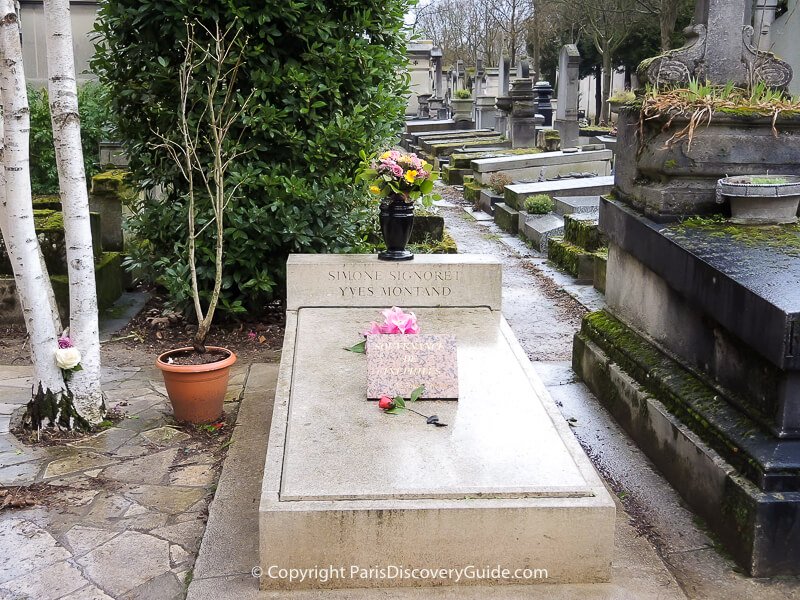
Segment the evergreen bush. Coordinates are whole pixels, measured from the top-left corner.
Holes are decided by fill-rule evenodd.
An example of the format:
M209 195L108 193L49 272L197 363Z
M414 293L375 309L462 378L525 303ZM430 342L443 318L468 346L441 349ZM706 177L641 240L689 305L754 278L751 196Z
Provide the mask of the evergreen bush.
M256 94L230 137L252 150L231 169L232 179L242 182L236 201L229 204L226 215L226 250L221 310L259 312L269 301L283 294L285 262L289 253L343 252L356 250L366 235L358 223L368 222L368 197L352 183L362 149L368 153L392 140L402 126L408 88L403 27L409 0L293 0L273 1L109 0L102 2L96 27L100 37L92 68L110 89L120 137L126 146L135 178L144 189L162 187L164 196L144 195L129 226L138 242L128 264L148 273L167 288L175 304L185 306L189 296L186 248L186 209L183 182L172 164L152 148L154 129L168 136L175 130L178 93L177 73L183 57L176 49L186 37L186 20L197 21L212 29L216 20L223 28L233 22L244 31L237 52L244 56L237 92L243 99L254 89ZM208 290L213 271L213 226L204 230L198 245L200 288Z
M525 199L524 208L525 206L525 211L531 214L536 214L543 215L552 212L554 206L554 202L550 196L545 194L539 194Z

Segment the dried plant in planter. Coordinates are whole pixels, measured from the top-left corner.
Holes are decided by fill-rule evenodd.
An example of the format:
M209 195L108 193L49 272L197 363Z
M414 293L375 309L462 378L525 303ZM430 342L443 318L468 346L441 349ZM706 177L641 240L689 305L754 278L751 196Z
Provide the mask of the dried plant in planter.
M514 182L511 177L504 173L500 172L496 172L491 175L489 179L489 186L495 194L503 195L505 186L509 185Z
M776 121L780 115L800 114L800 100L790 98L782 92L769 88L762 83L757 84L749 91L730 84L723 86L702 84L693 79L687 87L668 90L648 87L642 99L639 127L639 139L643 139L645 121L662 118L667 118L662 130L667 130L676 118L688 118L688 123L667 141L668 146L687 138L689 150L696 130L701 126L710 124L715 113L745 116L755 116L772 117L773 134L777 137Z

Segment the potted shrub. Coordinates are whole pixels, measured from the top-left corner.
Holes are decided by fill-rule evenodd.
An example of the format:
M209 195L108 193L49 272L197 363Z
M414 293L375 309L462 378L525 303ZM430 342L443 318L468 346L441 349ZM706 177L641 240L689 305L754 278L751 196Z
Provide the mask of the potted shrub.
M453 118L455 121L472 119L473 101L470 91L465 89L461 89L456 91L454 96L451 100L451 105L453 112Z
M740 224L785 224L797 222L797 214L800 203L800 176L778 176L766 174L762 175L746 175L720 178L717 185L717 203L723 203L726 197L730 203L732 222Z
M243 98L227 93L228 89L236 89L237 74L241 65L241 53L231 51L248 41L240 39L240 29L230 27L223 31L217 26L212 30L197 24L204 40L200 41L195 35L195 25L187 25L187 40L183 46L185 58L179 72L180 96L178 108L176 130L168 133L153 131L159 142L153 145L172 159L186 184L184 197L188 205L186 240L193 304L198 326L192 345L165 352L157 358L156 365L161 370L176 419L196 423L213 422L222 416L230 368L236 362L236 355L227 348L204 345L219 301L222 282L226 207L234 200L237 187L229 182L229 170L236 159L246 153L239 140L233 141L228 136L254 95ZM197 239L207 226L213 230L214 282L212 290L202 290L198 282Z

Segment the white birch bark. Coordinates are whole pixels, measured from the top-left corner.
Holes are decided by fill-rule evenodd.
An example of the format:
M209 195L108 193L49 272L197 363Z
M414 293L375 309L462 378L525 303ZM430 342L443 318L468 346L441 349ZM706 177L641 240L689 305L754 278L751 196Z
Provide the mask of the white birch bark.
M80 134L80 123L74 62L69 0L44 0L47 38L47 58L49 85L49 97L65 234L69 282L70 310L69 332L74 346L80 349L82 370L73 374L69 384L77 411L91 423L101 422L103 415L103 397L100 381L100 352L94 258L91 233L89 203Z
M18 15L13 0L0 0L0 93L2 97L4 128L1 160L3 165L0 199L2 233L10 257L31 346L31 356L34 368L32 402L42 401L50 406L49 417L57 422L62 415L64 406L69 406L69 396L62 374L55 361L58 333L54 321L49 300L51 289L48 273L44 267L35 230L30 182L29 159L29 135L30 121L23 66ZM68 423L72 425L72 415L66 415Z

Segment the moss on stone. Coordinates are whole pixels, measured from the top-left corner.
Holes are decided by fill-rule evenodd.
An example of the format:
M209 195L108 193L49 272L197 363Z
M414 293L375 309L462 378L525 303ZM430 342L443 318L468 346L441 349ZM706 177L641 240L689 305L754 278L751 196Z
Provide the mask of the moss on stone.
M560 140L560 133L556 130L545 130L544 135L544 139L547 140Z
M721 215L713 215L709 217L693 216L669 227L678 239L692 230L702 230L712 237L724 239L750 247L759 248L764 248L794 257L800 256L800 224L778 225L744 225L734 224Z
M60 211L62 207L59 195L42 195L42 196L33 196L33 205L34 209L53 210Z
M420 210L415 211L414 223L410 240L411 243L422 243L430 241L437 242L441 241L443 237L444 227L444 217L439 214Z
M64 231L63 217L62 212L48 209L34 209L34 222L36 231L39 232Z
M595 252L605 245L605 240L599 229L598 221L595 219L587 219L574 215L564 215L564 237L566 241L589 252Z
M685 369L605 310L588 314L583 320L581 334L595 343L634 380L663 404L706 443L713 448L751 479L758 480L763 470L754 459L713 426L704 415L712 415L727 407L727 403L717 390Z
M127 185L127 180L131 175L130 171L122 169L115 169L106 171L92 177L92 194L113 193L117 193L122 191Z
M463 183L463 177L472 171L468 169L455 168L448 165L441 170L441 180L448 185L459 185Z
M419 243L409 244L408 248L411 252L421 254L456 254L458 251L456 242L449 233L445 230L440 241L430 239Z
M463 195L466 200L473 203L473 204L477 203L480 197L480 193L483 188L480 184L474 182L470 182L464 181L463 188Z
M503 230L512 234L517 234L519 229L519 212L513 208L504 203L499 203L495 205L494 219L496 224Z
M548 259L567 272L574 277L578 277L580 256L586 252L566 241L560 236L552 236L548 242Z

